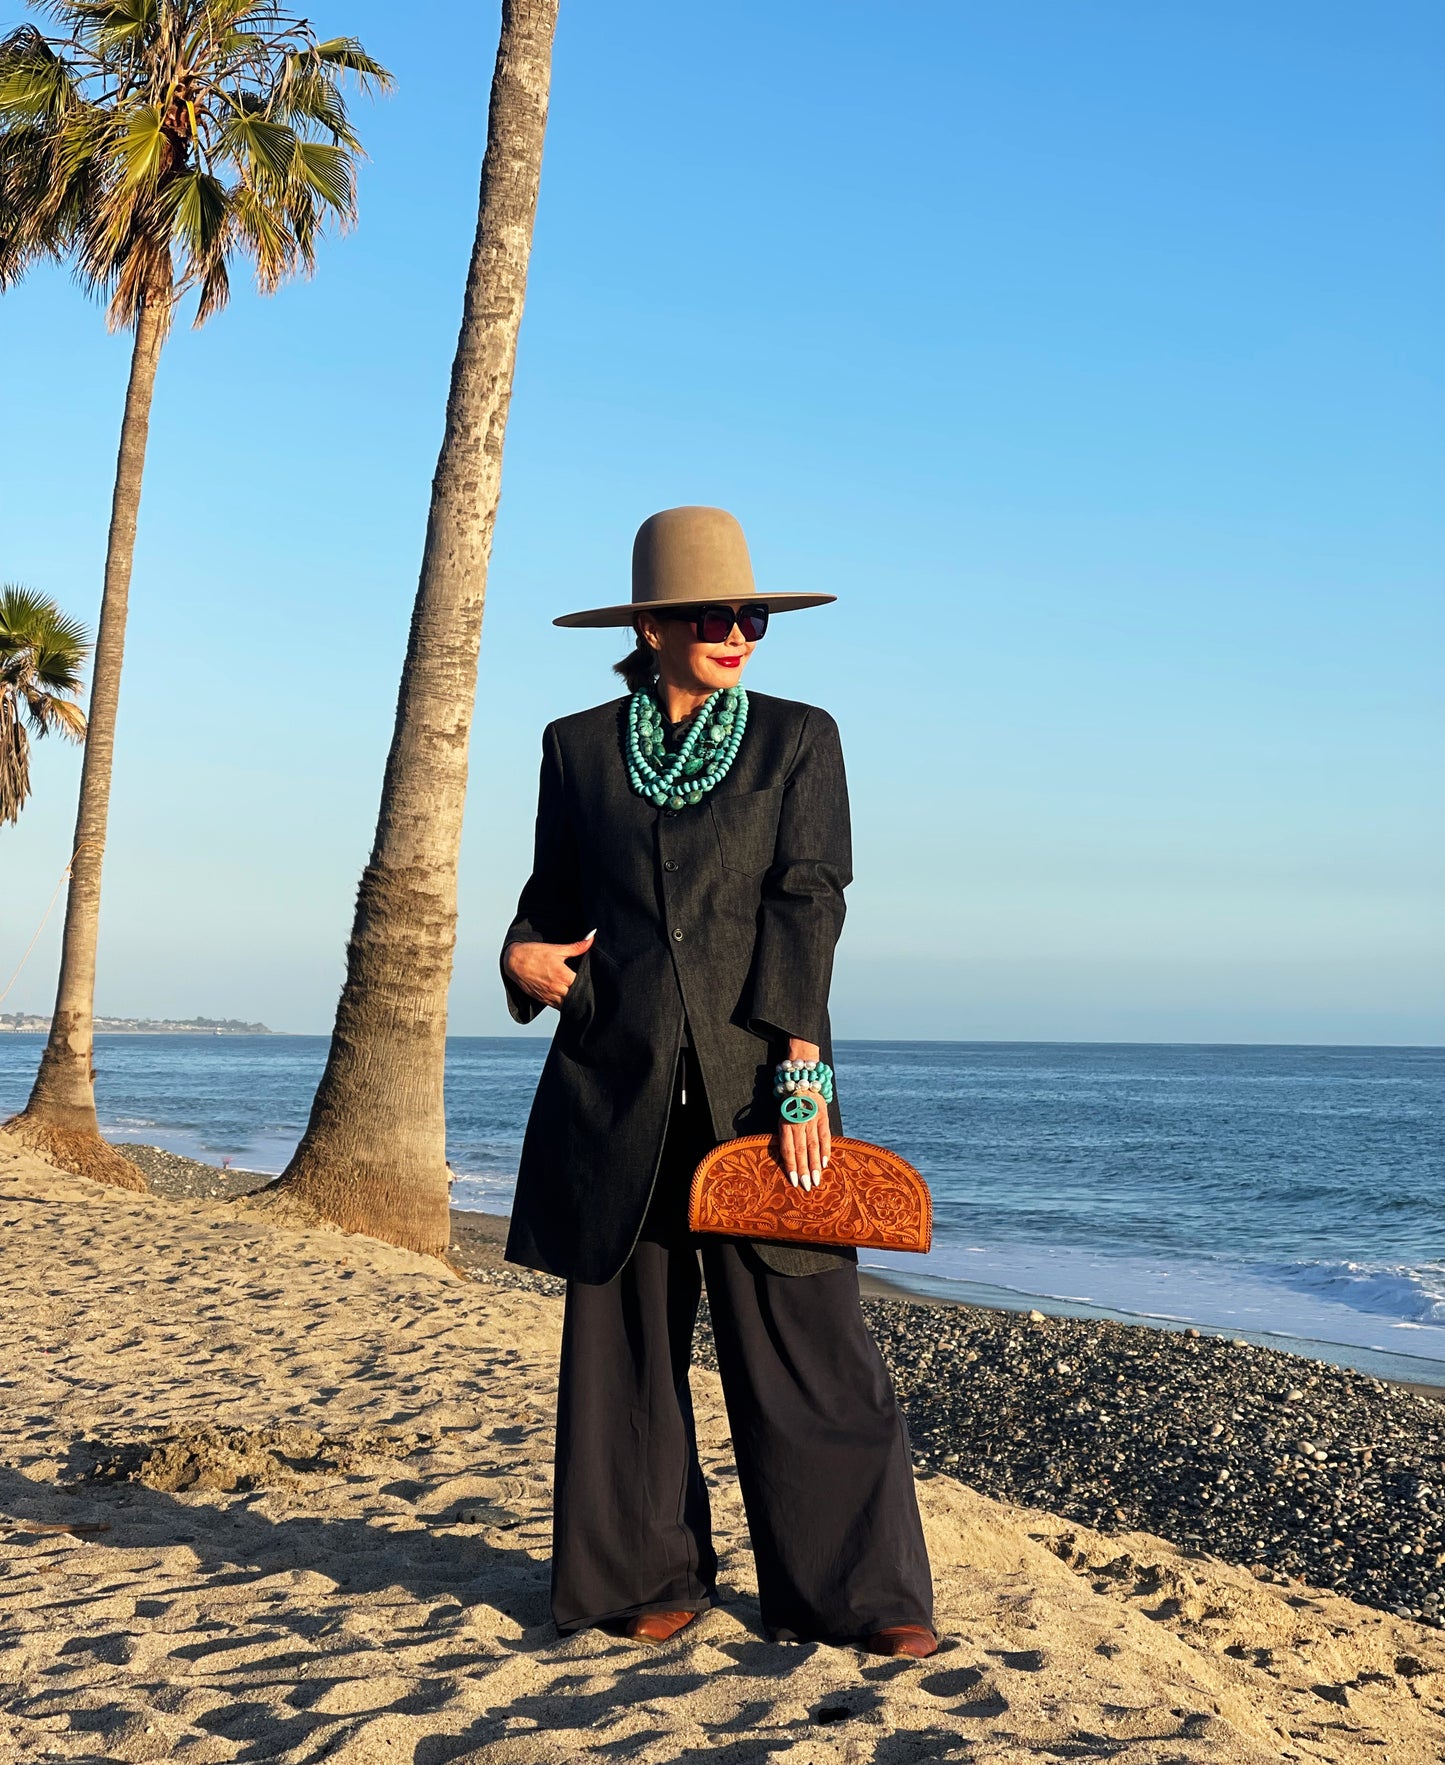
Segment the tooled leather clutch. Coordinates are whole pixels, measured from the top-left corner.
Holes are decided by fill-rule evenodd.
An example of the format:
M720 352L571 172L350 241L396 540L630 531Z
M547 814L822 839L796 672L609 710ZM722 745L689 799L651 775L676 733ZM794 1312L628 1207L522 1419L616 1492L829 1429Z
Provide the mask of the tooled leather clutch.
M691 1179L689 1221L691 1231L789 1243L926 1252L931 1245L932 1198L920 1173L897 1153L865 1141L844 1137L832 1139L829 1163L820 1187L809 1192L793 1186L774 1156L775 1136L749 1135L724 1142L705 1155Z

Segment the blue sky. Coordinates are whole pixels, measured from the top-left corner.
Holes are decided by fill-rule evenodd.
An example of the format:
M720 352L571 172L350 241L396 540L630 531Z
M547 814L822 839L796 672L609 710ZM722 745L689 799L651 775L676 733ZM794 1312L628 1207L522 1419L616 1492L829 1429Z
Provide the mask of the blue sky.
M1445 122L1438 101L1445 15L1436 4L927 3L690 6L563 0L548 151L483 642L452 1025L459 1034L509 1031L494 956L527 866L541 724L611 695L617 634L555 631L554 613L625 597L631 533L651 509L697 500L731 507L747 527L761 586L836 591L837 606L778 620L750 668L750 686L827 705L840 720L851 779L857 867L833 997L842 1036L1436 1042L1444 1029L1440 685L1445 414ZM162 363L136 568L107 874L98 1005L115 1013L237 1015L300 1031L329 1029L356 879L371 837L470 242L496 21L492 7L324 3L313 15L322 32L352 30L399 75L397 96L366 111L361 226L325 251L317 278L264 303L246 292L202 333L179 330ZM42 274L0 304L0 573L94 618L127 348L60 274ZM0 986L21 954L68 855L77 761L49 743L21 826L0 833ZM55 964L54 919L4 1008L49 1009Z

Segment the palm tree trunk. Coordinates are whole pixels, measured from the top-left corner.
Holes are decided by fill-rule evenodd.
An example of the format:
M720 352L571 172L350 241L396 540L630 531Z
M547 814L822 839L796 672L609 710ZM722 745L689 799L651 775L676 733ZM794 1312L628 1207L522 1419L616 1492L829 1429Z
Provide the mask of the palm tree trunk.
M169 321L169 304L162 299L144 306L137 321L121 431L81 775L74 853L68 891L57 996L49 1036L26 1109L4 1125L15 1137L62 1167L121 1188L144 1191L147 1186L139 1170L100 1139L94 1099L93 1020L101 883L129 594L155 377Z
M439 1255L450 1241L443 1086L447 1000L455 941L458 865L487 571L499 497L504 437L538 194L558 0L504 0L476 230L419 580L372 856L361 878L342 992L326 1067L302 1141L278 1187L336 1224Z

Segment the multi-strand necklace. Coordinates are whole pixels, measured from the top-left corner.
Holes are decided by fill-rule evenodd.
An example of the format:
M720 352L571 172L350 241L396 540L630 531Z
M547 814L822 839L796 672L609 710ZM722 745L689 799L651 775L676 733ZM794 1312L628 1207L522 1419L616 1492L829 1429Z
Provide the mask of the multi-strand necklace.
M631 789L658 807L676 810L697 803L725 777L736 756L747 723L748 703L746 690L737 686L715 691L698 710L683 743L675 754L667 754L663 717L657 701L646 687L634 691L629 702L627 732L627 768Z

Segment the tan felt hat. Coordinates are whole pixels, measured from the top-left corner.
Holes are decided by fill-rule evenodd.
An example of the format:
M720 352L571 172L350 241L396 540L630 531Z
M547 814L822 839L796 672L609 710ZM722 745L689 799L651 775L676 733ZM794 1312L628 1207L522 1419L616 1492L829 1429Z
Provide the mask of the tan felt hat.
M629 627L638 612L669 606L692 605L714 601L758 600L774 613L822 605L837 600L836 595L812 593L761 594L756 590L746 541L740 523L724 509L701 506L684 506L654 513L640 526L634 543L632 566L633 599L629 603L583 610L555 618L553 624L565 627Z

